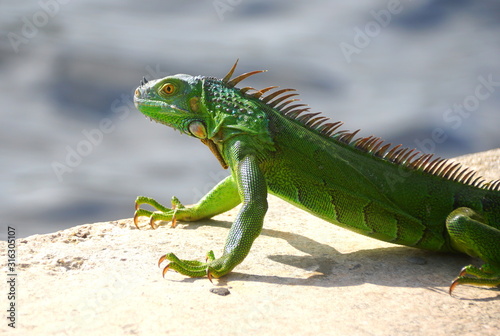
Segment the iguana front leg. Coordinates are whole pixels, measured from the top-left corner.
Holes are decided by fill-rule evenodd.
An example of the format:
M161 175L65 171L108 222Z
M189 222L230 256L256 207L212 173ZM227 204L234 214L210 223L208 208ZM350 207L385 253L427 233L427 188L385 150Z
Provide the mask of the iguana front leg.
M148 217L151 228L156 228L155 221L172 221L172 226L175 226L175 220L193 221L210 218L233 208L242 201L238 192L237 186L233 180L232 176L228 176L218 184L209 192L196 204L190 207L184 207L176 197L172 197L172 208L167 208L152 198L141 196L137 197L136 202L136 210L134 216L134 223L138 228L138 219L141 217ZM138 208L143 204L148 204L158 211L151 211Z
M168 209L159 214L153 212L151 216L156 219L171 220L176 210L175 217L180 220L195 220L209 217L234 207L241 199L244 203L229 232L222 256L216 259L212 251L207 252L207 262L179 259L174 253L168 253L159 259L159 263L167 259L169 263L164 269L163 274L170 269L191 277L202 277L206 275L217 277L227 274L237 265L242 262L249 252L255 238L259 235L262 228L264 216L267 210L267 189L264 176L260 169L254 156L248 155L240 160L235 160L234 168L231 176L227 178L217 186L196 205L191 208ZM217 199L219 210L210 209L210 204L215 204ZM231 207L222 205L226 200L233 203ZM237 195L238 202L233 204ZM211 216L202 216L208 212ZM140 212L140 216L148 214ZM229 192L232 197L227 198ZM156 206L149 202L143 202ZM222 193L223 189L227 192ZM148 200L144 197L143 201Z
M471 265L464 267L457 278L454 279L449 289L450 296L456 286L460 284L468 284L491 287L500 286L500 230L495 227L484 224L484 219L470 208L460 208L453 211L447 218L447 229L451 239L452 246L460 251L479 258L486 262L481 268L477 268Z

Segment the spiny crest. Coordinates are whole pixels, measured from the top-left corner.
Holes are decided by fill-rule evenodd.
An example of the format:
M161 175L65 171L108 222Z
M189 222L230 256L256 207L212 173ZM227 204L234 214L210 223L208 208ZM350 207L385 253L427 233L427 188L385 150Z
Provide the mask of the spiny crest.
M279 87L272 86L259 90L249 87L243 87L238 90L249 97L260 99L264 103L288 118L299 122L308 128L325 136L348 145L371 155L406 167L413 170L419 170L440 177L468 185L492 191L500 191L500 179L487 182L473 170L451 161L439 157L435 158L432 154L422 154L415 149L405 148L401 144L394 146L389 143L385 143L381 138L372 136L354 139L359 130L351 132L346 130L337 130L344 124L340 122L326 122L330 119L320 115L320 113L309 113L310 108L301 103L292 104L301 99L293 98L299 95L294 93L295 89L280 89L263 96L268 92ZM248 72L231 79L238 63L237 59L234 65L222 80L225 85L231 88L243 80L253 75L267 71L263 70Z
M256 74L268 71L266 70L261 70L245 73L236 77L232 79L231 78L238 63L238 58L235 63L230 70L222 80L228 87L233 87L238 83L247 78L255 74Z

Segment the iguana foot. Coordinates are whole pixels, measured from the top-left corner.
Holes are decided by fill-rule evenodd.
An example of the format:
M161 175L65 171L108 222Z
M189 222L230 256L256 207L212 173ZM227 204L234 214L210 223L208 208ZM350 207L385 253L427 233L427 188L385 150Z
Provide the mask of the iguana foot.
M162 205L155 200L148 197L140 196L136 198L135 207L136 210L133 218L135 226L139 229L138 221L139 217L149 217L149 223L152 228L156 230L155 222L160 220L167 221L171 221L171 227L176 227L177 216L179 209L186 209L178 199L174 196L171 201L172 203L172 208L168 208ZM139 208L143 204L147 204L151 206L158 211L151 211Z
M495 287L500 285L500 229L487 223L483 217L473 210L465 207L454 209L446 219L446 226L453 248L474 257L479 257L486 263L480 268L470 265L463 268L458 276L451 284L449 290L450 296L455 287L460 284L469 284L479 286Z
M474 267L473 265L466 266L462 269L457 278L454 279L451 284L449 290L449 294L451 295L453 290L460 284L467 284L479 286L493 287L500 286L500 270L488 264L484 264L481 268Z
M193 260L187 260L179 259L175 254L171 253L166 254L159 259L158 266L160 267L161 263L168 259L169 263L164 268L162 273L164 277L168 270L174 270L181 274L191 277L202 277L207 276L212 283L212 277L218 278L228 273L236 266L230 261L233 259L231 254L224 255L220 258L216 259L214 255L213 251L209 251L206 256L206 262L204 262Z

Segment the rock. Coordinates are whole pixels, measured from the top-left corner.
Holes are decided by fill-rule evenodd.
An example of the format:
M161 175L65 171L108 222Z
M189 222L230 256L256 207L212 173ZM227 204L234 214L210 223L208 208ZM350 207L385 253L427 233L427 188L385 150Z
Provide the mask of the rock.
M256 241L248 258L229 275L211 283L208 279L193 279L168 271L163 279L157 264L158 258L167 252L176 252L179 257L203 260L206 252L211 249L219 256L236 209L208 220L189 224L180 222L174 230L166 223L153 231L145 222L138 231L130 219L82 225L50 234L32 236L17 240L15 271L7 271L7 241L0 242L2 268L8 272L17 274L15 287L16 329L9 328L5 318L0 327L3 334L44 335L150 335L161 334L184 335L212 334L235 335L314 335L325 334L348 335L473 335L498 335L500 324L499 290L460 285L451 297L447 293L450 282L464 265L477 261L465 256L428 252L382 242L359 235L322 221L274 197L270 197L270 207L261 236ZM498 178L499 149L456 159L463 162L474 162L474 168L493 178ZM231 296L213 295L213 291L224 290L231 287ZM0 295L5 298L9 290L4 279ZM10 301L1 300L4 315ZM410 260L426 260L422 264Z
M212 288L209 290L210 292L221 296L225 296L230 294L230 290L224 287L214 287L216 288Z

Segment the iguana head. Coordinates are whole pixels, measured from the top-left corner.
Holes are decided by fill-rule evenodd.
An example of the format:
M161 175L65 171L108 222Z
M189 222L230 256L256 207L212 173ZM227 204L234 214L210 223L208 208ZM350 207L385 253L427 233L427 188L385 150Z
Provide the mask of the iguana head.
M186 134L201 138L206 138L205 120L206 116L200 109L200 100L202 88L202 77L196 77L188 75L181 74L170 76L160 79L149 81L143 79L140 86L135 91L134 98L134 102L138 110L145 115L158 122L174 128Z
M134 101L135 105L139 111L153 120L171 127L181 132L200 139L203 143L207 145L220 162L223 168L229 167L221 154L220 148L216 145L212 139L218 127L214 127L214 115L217 113L209 113L201 102L203 94L204 77L179 74L160 79L149 81L143 78L139 87L135 90L134 97Z
M272 142L267 129L268 125L268 119L258 97L253 97L246 94L246 90L235 88L235 84L251 75L263 71L255 71L230 79L236 66L236 63L228 74L221 80L213 77L195 76L181 74L170 76L160 79L148 81L143 79L140 86L135 90L134 99L135 105L139 111L153 120L171 127L191 136L198 138L209 147L219 160L224 168L228 166L222 155L225 141L239 135L246 135L251 137L250 141L257 142L261 144L255 148L268 148Z

